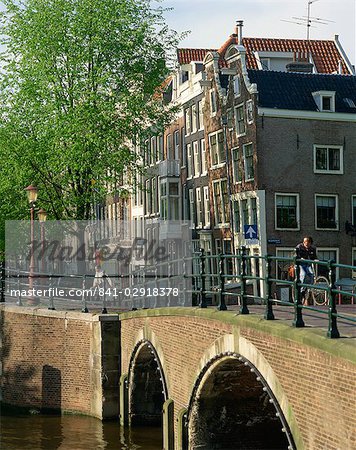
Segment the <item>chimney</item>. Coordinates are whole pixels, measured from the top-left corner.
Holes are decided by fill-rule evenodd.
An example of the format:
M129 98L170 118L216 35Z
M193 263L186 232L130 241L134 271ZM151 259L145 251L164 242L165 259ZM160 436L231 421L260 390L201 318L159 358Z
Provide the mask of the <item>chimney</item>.
M287 72L296 72L309 73L313 73L313 64L309 62L308 53L306 52L294 52L294 55L293 62L286 65Z
M243 22L242 20L238 20L237 22L236 20L236 26L235 31L236 29L236 33L238 36L238 45L242 45L242 32Z

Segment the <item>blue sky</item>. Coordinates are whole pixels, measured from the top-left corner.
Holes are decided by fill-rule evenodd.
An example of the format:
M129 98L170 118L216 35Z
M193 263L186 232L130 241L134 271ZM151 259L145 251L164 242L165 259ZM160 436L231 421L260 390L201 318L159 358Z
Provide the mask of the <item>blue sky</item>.
M211 48L219 48L233 31L236 20L244 20L244 35L250 37L306 38L306 27L285 22L280 19L294 20L291 17L301 17L307 15L307 0L163 0L160 4L164 7L173 7L173 10L165 13L168 25L179 32L190 31L189 35L181 42L180 47ZM330 20L327 25L318 24L316 28L310 28L310 39L332 39L336 33L351 62L355 65L356 55L356 36L355 32L356 14L356 0L317 0L311 6L311 16Z

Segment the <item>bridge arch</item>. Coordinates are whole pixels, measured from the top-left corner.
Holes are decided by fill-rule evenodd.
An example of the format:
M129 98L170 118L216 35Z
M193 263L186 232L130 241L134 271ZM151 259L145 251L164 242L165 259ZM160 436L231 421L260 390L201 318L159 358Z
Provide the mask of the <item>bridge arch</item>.
M252 449L296 449L291 431L277 400L264 378L254 365L240 354L232 352L225 352L215 356L205 367L198 377L194 386L187 413L187 420L190 448L209 449L216 448L233 449L237 448Z
M138 341L133 349L130 360L128 374L128 396L129 422L131 426L140 425L162 425L162 416L163 406L168 397L168 391L166 379L161 361L158 352L152 342L147 339L143 338Z

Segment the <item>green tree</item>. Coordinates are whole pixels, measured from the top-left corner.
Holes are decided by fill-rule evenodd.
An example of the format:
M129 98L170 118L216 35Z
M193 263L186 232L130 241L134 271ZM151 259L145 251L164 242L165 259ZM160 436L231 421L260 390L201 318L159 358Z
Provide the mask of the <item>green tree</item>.
M143 140L152 124L161 129L170 121L172 110L161 102L160 87L168 73L168 62L179 41L179 36L165 25L162 8L152 6L150 0L22 0L3 0L6 9L1 18L2 43L5 49L2 56L0 104L0 193L3 202L0 208L1 220L27 217L25 196L21 201L21 190L29 183L37 184L40 192L41 204L54 219L88 219L92 212L93 191L103 198L111 185L120 195L120 176L137 167L137 158L131 143Z

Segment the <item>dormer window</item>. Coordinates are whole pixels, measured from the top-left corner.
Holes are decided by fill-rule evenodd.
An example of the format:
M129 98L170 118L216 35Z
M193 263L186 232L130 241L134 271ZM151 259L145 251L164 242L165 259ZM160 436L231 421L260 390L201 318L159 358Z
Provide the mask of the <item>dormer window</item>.
M319 111L324 112L335 112L335 91L319 91L317 92L313 92L312 94Z

